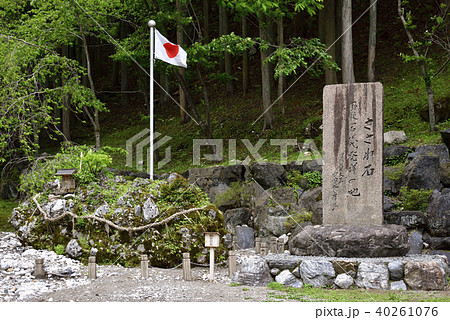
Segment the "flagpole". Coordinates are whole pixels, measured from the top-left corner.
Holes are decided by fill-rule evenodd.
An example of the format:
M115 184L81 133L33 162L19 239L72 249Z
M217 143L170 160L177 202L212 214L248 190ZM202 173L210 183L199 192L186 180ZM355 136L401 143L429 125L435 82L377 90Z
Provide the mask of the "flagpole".
M154 111L154 79L153 75L154 53L154 27L156 26L156 22L153 20L149 20L148 25L150 28L150 99L149 103L150 107L150 148L150 166L149 171L150 177L153 181L153 145L154 123L153 115Z

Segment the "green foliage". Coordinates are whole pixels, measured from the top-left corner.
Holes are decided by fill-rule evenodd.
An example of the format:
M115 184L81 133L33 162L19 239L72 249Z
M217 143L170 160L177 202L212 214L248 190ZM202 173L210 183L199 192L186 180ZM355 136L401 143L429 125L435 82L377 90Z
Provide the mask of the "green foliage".
M293 170L292 172L288 174L288 186L294 187L296 189L312 189L318 187L322 185L322 175L319 171L307 172L303 174L299 171L297 170Z
M395 165L392 165L389 169L385 169L386 177L392 180L400 180L402 177L406 166L406 162L401 162Z
M396 205L400 207L404 210L412 210L425 211L428 206L430 199L433 190L429 190L425 189L421 190L413 189L409 189L404 185L400 190L398 199L400 204Z
M110 155L103 149L96 151L87 146L74 146L64 147L53 157L42 160L38 158L29 171L21 175L20 180L20 190L30 195L38 192L42 192L46 183L50 181L54 180L54 175L58 169L77 169L77 172L74 176L81 186L89 184L91 182L97 181L98 177L102 170L110 165L112 161ZM108 148L109 151L124 152L122 149L114 149Z
M323 69L327 68L333 70L339 70L339 68L331 56L326 53L326 46L320 42L320 40L315 38L311 39L297 38L292 38L289 45L278 48L267 61L276 64L275 71L275 77L277 78L282 74L287 75L296 74L298 69L306 69L312 76L317 77L321 75Z
M217 195L214 200L214 204L219 207L226 205L233 205L237 207L245 207L250 205L251 193L248 187L248 184L244 182L231 182L229 189L222 193Z
M12 211L18 204L18 202L14 200L5 200L0 198L0 231L6 232L10 232L14 230L12 226L8 223L8 220L10 216Z
M183 178L178 178L168 184L162 184L160 188L160 196L158 197L157 204L161 211L165 211L172 208L183 208L188 209L192 207L201 207L206 205L210 205L208 198L198 187L190 184Z
M285 221L284 224L288 229L293 229L299 225L300 224L306 221L311 221L312 215L313 213L310 211L305 210L307 209L302 208L300 212L294 212L289 215L288 220Z
M59 244L55 246L54 245L54 250L56 254L61 255L63 255L65 251L65 249L64 245L60 244Z
M408 149L408 151L401 155L395 156L391 156L386 158L384 165L387 166L395 166L399 164L405 163L407 159L409 153L413 152L413 150L412 149Z

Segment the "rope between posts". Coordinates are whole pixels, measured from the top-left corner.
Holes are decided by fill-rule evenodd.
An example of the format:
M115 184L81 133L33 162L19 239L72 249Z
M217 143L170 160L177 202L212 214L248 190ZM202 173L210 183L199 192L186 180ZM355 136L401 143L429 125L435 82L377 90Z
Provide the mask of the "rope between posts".
M200 208L193 208L186 210L178 212L170 216L163 220L138 227L123 227L116 224L106 219L93 215L83 216L79 216L69 211L66 211L62 214L54 218L48 217L46 212L42 208L36 199L41 195L39 193L32 198L38 209L43 215L45 221L54 222L60 220L66 216L70 216L77 219L92 219L106 224L120 231L140 231L144 230L164 224L172 220L181 215L184 215L192 212L204 210L208 208L207 205Z

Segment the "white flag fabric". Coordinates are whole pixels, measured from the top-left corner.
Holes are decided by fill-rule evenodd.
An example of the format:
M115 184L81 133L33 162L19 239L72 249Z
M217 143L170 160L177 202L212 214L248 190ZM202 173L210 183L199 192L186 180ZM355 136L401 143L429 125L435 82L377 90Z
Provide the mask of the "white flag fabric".
M187 57L187 53L178 45L174 44L170 42L162 35L161 35L157 29L155 29L155 58L166 62L170 64L187 68L187 62L186 64Z

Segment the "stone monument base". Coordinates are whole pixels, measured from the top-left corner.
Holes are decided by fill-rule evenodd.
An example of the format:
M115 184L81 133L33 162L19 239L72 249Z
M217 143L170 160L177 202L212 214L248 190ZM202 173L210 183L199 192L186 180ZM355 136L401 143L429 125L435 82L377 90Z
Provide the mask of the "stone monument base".
M301 256L317 256L340 257L387 257L402 256L409 252L408 234L404 226L396 225L359 226L337 225L316 225L306 227L289 241L289 250L291 254Z

